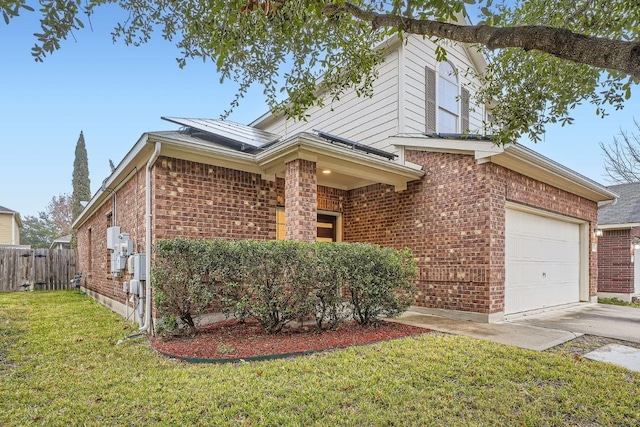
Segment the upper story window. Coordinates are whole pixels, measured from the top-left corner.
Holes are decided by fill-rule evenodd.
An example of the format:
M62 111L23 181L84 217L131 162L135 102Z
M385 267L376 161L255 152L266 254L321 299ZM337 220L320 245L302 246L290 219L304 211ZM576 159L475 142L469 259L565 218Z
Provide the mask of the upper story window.
M439 133L458 133L459 111L459 88L457 76L453 67L449 62L440 62L438 66L437 99L438 110L437 113L437 128Z
M466 88L460 86L457 74L451 62L440 62L436 70L426 67L425 73L426 81L426 133L465 133L469 131L470 94Z

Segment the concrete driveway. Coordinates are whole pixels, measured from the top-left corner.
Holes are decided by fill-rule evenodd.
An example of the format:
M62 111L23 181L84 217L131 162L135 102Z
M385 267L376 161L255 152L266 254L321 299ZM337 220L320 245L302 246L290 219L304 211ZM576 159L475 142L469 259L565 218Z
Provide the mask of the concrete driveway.
M592 304L585 303L534 314L525 315L500 323L489 324L441 317L422 313L418 308L405 312L400 318L391 320L447 333L473 337L534 350L542 351L563 343L583 334L596 335L640 343L640 309L620 306Z
M576 306L529 315L525 315L507 322L516 325L523 325L575 333L595 335L633 342L640 343L640 309L630 307L596 304L582 304Z

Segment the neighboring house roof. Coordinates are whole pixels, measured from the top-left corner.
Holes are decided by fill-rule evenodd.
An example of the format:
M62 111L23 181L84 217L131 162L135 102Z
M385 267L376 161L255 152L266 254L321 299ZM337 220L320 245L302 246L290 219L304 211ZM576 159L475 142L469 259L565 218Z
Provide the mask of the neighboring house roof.
M19 228L23 228L23 226L20 215L17 211L12 210L2 206L0 206L0 213L7 213L16 215L14 216L17 222Z
M618 200L614 203L600 207L598 211L598 225L617 225L640 226L640 182L634 183L614 185L607 187L612 191L619 195Z
M2 206L0 206L0 212L13 213L17 213L17 212L10 209L6 208Z
M62 236L54 240L50 246L50 249L59 244L60 245L69 245L71 241L72 235L70 234L68 235Z

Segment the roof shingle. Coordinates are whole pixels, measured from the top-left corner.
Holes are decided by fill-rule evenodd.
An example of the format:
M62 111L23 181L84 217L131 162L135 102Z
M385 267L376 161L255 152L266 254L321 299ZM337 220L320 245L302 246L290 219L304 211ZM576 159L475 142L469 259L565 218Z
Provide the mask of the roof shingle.
M618 224L640 223L640 182L636 183L614 185L607 188L619 195L617 202L603 207L598 210L598 225Z

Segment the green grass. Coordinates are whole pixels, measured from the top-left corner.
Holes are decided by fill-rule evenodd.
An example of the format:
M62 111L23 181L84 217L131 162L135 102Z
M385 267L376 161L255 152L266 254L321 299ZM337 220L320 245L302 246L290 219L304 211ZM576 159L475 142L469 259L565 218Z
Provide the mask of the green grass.
M640 374L606 364L576 359L569 355L540 353L463 337L428 335L292 359L266 362L218 365L191 365L157 356L145 340L131 340L116 344L125 334L133 332L124 320L76 291L0 294L0 426L44 425L49 426L141 426L146 425L223 426L227 425L360 426L628 426L640 425Z
M631 307L640 308L640 302L627 302L614 297L612 298L598 298L598 303L603 304L614 305L623 306L627 306Z

